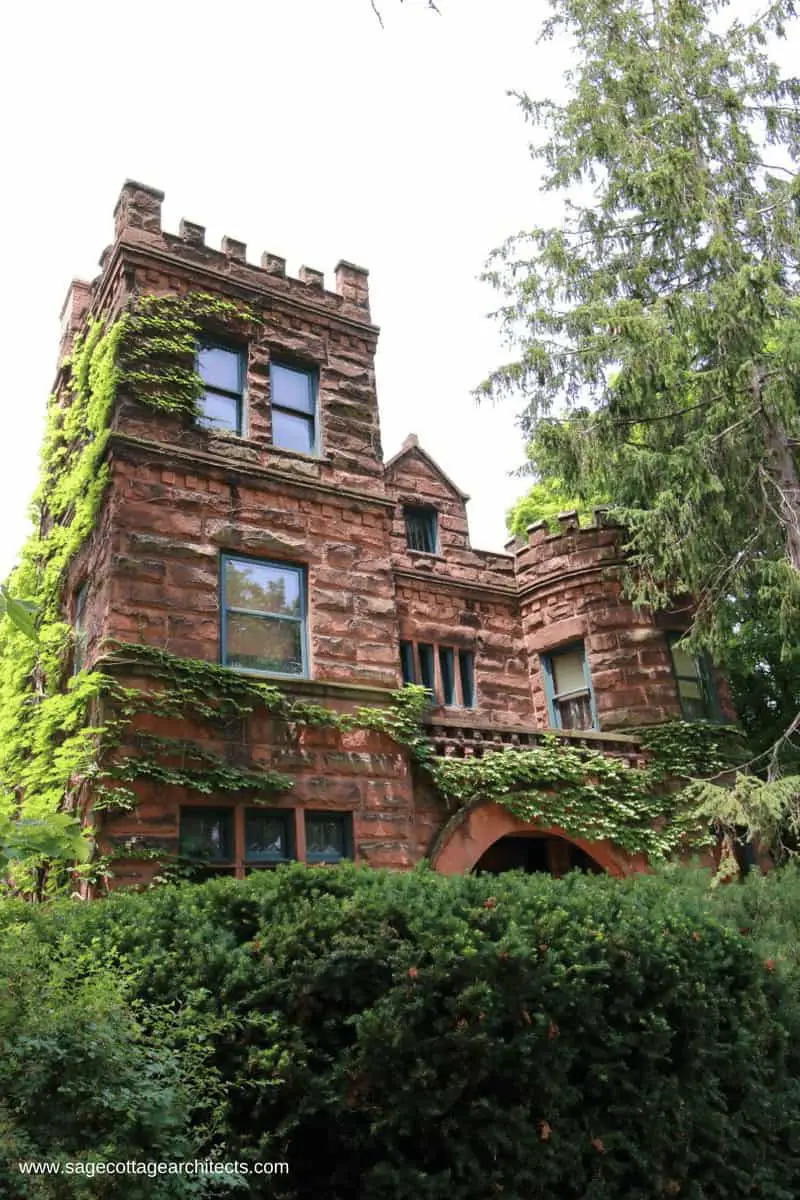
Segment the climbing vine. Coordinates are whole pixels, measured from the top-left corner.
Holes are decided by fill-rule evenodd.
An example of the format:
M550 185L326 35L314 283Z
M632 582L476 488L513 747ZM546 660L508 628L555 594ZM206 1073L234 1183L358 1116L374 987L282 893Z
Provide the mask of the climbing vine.
M418 770L426 774L452 811L489 799L502 804L522 819L561 826L570 836L610 840L632 853L666 854L705 832L684 793L665 786L670 779L713 775L729 766L728 735L680 722L641 733L651 759L646 767L631 767L623 760L546 739L536 749L488 753L481 758L437 759L424 730L425 691L411 686L391 695L386 705L343 713L288 697L280 688L206 662L182 659L152 646L110 644L94 669L68 677L72 634L62 615L68 570L96 523L109 477L107 453L114 402L121 397L188 420L195 415L203 384L194 367L200 334L214 327L248 337L262 319L248 306L197 292L185 296L139 296L113 323L91 322L73 347L66 386L49 402L41 465L41 482L33 503L35 529L9 582L9 594L21 598L36 616L36 637L4 616L0 623L0 825L14 818L43 822L55 816L65 850L74 857L75 840L83 786L89 783L95 810L133 809L137 779L186 788L201 794L246 793L253 803L272 803L292 786L291 778L280 771L235 763L192 739L160 737L136 724L140 713L212 722L224 742L225 728L258 713L269 713L289 741L309 726L374 730L407 748ZM125 686L120 678L133 675L147 680L140 686ZM38 839L52 854L52 841Z

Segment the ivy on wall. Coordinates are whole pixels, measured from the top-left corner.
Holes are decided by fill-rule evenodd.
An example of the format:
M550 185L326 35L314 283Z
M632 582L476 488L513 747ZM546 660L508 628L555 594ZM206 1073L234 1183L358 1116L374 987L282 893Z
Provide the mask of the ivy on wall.
M194 367L198 336L216 326L248 336L262 319L247 306L196 292L185 296L139 296L109 327L97 320L75 341L66 388L50 401L42 453L41 481L32 510L37 525L9 582L9 592L36 607L37 633L35 641L5 616L0 622L0 823L12 817L43 820L61 811L77 810L82 786L90 783L95 809L133 808L136 779L189 788L202 794L246 792L253 802L272 803L291 787L291 778L278 771L239 766L192 740L158 737L136 726L139 713L183 717L224 725L266 711L293 737L302 727L326 725L342 731L371 728L406 748L452 810L494 799L524 820L561 826L570 836L610 840L632 853L666 854L704 832L680 795L665 789L667 777L712 774L722 769L718 734L682 722L645 733L652 760L648 768L632 768L622 760L580 750L552 738L534 750L510 750L469 759L436 759L424 732L425 691L411 687L392 694L387 705L344 714L287 697L280 689L204 662L181 659L154 647L116 644L94 668L67 678L72 634L63 617L68 569L96 524L109 476L106 453L115 401L121 396L188 420L195 415L203 384ZM146 675L147 686L123 687L118 676L133 673ZM64 833L74 840L75 826Z

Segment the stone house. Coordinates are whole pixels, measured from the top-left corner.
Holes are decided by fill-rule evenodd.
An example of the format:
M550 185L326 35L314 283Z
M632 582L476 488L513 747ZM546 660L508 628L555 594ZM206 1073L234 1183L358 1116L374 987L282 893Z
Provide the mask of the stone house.
M425 728L437 756L466 756L537 744L548 729L568 743L640 761L640 742L627 729L683 717L691 720L731 715L723 679L674 644L689 623L686 610L657 615L634 607L621 595L619 535L599 510L587 528L566 512L555 535L540 524L498 553L472 548L455 455L446 472L412 435L384 462L373 364L379 331L371 319L367 270L342 260L331 291L319 271L301 267L298 278L287 277L284 260L268 252L254 266L241 242L225 236L218 251L207 246L202 226L183 220L176 235L161 230L161 192L129 180L115 208L115 236L94 282L73 281L64 306L57 390L67 395L70 349L90 318L112 323L136 297L205 295L245 306L258 317L245 329L218 313L207 321L197 342L196 370L205 384L198 419L143 405L130 385L115 400L106 454L109 482L95 528L69 568L63 596L64 614L75 630L76 667L95 664L110 643L139 644L278 684L287 694L343 711L381 703L405 681L423 685L432 697ZM477 805L454 826L432 788L415 773L408 752L377 731L309 728L289 746L259 713L220 729L151 713L138 721L153 736L191 736L231 762L280 768L295 785L277 804L256 807L248 795L206 794L144 778L133 783L137 803L126 811L98 811L88 790L82 804L105 850L127 849L114 869L115 884L142 884L157 870L158 855L200 854L213 872L240 875L287 859L324 863L348 856L369 865L406 868L427 857L443 872L523 866L560 873L575 864L624 874L645 864L612 844L568 839L562 829L527 825L496 804ZM128 685L140 686L147 667L130 661L114 668Z

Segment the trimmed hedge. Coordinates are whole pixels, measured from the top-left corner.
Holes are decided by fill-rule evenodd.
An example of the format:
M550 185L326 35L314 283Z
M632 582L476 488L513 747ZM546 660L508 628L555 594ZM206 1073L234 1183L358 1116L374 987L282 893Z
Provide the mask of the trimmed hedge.
M59 903L39 910L12 903L0 907L0 959L22 925L27 940L46 950L42 981L72 957L117 976L145 1039L150 1028L161 1053L181 1062L186 1146L227 1161L286 1160L291 1175L270 1182L250 1176L241 1194L288 1200L422 1200L683 1198L764 1197L794 1200L800 1175L800 1020L794 985L738 932L732 887L722 899L726 924L709 911L709 896L659 877L623 882L574 874L561 882L538 876L444 878L427 871L400 874L295 866L249 878L124 895L91 905ZM86 1095L75 1085L67 1115L77 1141L86 1122ZM177 1133L167 1129L163 1149L142 1146L141 1157L170 1157ZM26 1064L12 1057L12 1073L37 1068L39 1049L28 1044ZM11 1077L11 1119L25 1123L26 1107L16 1108Z

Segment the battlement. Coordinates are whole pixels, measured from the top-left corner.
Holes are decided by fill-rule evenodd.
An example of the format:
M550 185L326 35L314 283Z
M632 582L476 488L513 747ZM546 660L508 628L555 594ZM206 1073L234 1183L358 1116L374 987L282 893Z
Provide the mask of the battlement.
M334 269L335 289L326 291L324 272L304 265L300 267L297 277L287 275L285 258L271 251L262 252L258 265L247 260L247 244L226 234L218 250L206 245L204 225L182 218L176 235L162 229L161 207L165 196L162 191L133 180L125 180L114 210L115 242L164 250L189 265L202 266L259 290L278 290L297 300L323 307L364 323L370 323L368 270L351 262L341 259ZM109 251L105 251L100 264L105 267L109 260Z

